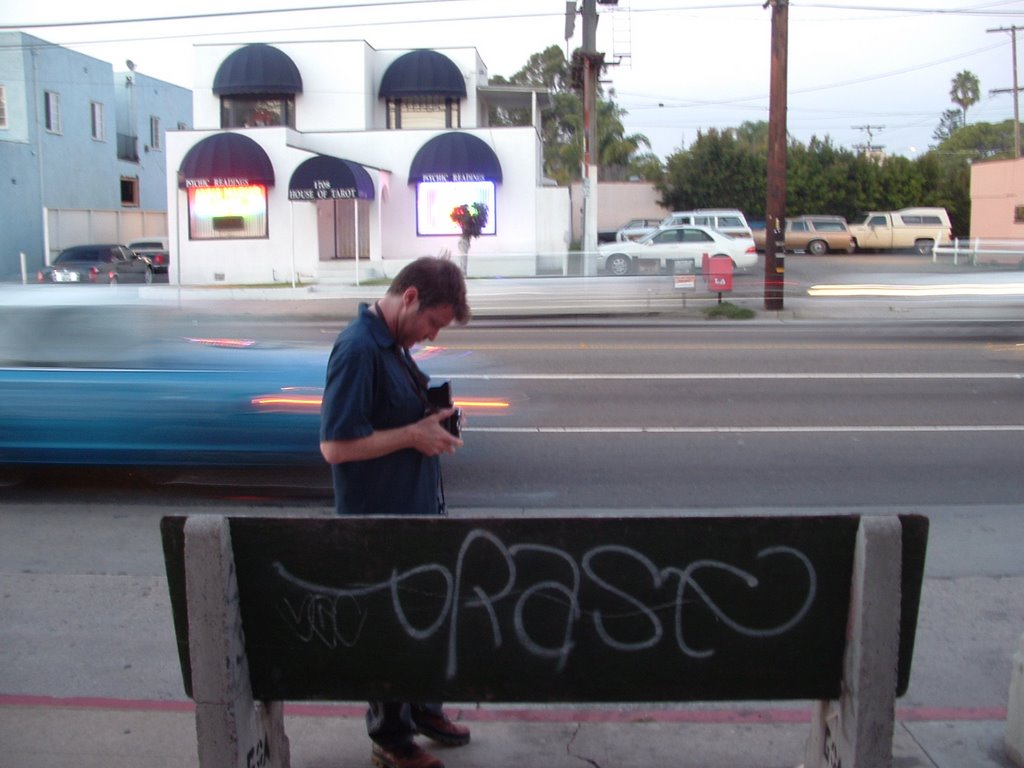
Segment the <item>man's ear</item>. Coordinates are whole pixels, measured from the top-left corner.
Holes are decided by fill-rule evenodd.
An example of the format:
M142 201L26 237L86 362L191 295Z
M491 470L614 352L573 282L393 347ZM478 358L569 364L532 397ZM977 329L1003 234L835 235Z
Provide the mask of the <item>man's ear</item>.
M402 302L404 307L410 307L418 301L418 289L414 286L409 286L402 294Z

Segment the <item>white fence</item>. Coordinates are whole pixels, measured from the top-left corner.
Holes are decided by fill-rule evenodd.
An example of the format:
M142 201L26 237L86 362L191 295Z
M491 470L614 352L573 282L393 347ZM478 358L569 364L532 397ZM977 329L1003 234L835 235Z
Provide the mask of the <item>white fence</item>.
M953 264L958 265L961 261L975 265L997 265L1024 266L1024 240L1000 240L976 238L964 239L956 238L949 246L936 246L933 250L933 263L937 262L941 256L952 256Z

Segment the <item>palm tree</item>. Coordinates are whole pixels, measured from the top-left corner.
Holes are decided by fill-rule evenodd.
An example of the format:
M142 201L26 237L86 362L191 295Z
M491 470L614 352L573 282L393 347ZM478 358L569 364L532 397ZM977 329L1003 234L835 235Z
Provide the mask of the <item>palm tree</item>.
M966 125L967 108L977 103L980 99L980 83L978 77L967 69L958 73L952 81L952 85L950 93L951 100L961 108L963 119L962 124Z

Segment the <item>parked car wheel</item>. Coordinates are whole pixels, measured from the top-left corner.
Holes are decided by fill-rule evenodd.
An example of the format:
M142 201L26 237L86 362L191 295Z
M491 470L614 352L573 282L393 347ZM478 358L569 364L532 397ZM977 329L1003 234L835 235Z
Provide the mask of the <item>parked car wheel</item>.
M606 260L606 271L613 275L620 276L627 275L632 272L632 261L630 257L624 254L614 254Z
M825 255L828 251L828 246L826 242L822 240L811 240L807 246L807 252L813 255Z
M914 250L917 254L924 255L932 254L935 245L934 240L928 239L923 239L915 241Z
M147 269L144 273L144 282L147 284L152 284L154 279L153 269Z

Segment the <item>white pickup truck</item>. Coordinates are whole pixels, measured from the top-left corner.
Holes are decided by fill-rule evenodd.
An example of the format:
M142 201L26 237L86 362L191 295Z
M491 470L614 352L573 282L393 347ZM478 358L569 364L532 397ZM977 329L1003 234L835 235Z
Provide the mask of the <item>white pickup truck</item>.
M944 208L920 207L887 212L869 212L850 221L848 227L856 251L911 249L921 254L930 254L936 245L944 246L951 243L951 223L947 212Z

